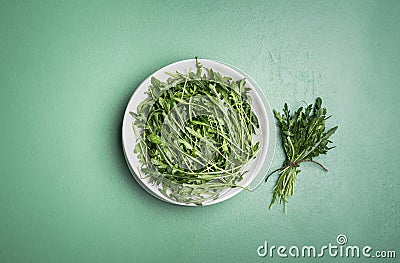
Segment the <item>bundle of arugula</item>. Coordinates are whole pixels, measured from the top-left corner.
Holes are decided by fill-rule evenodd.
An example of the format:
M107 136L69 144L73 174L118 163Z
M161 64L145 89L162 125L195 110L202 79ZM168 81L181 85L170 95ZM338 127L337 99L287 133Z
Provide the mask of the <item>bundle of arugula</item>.
M328 143L332 143L329 139L332 134L334 134L338 127L338 125L326 131L325 121L331 116L326 116L327 112L326 108L322 107L322 99L318 97L314 105L308 105L304 110L301 106L292 116L287 104L285 103L282 116L278 111L274 110L274 114L278 122L281 132L282 142L286 157L282 167L273 171L266 177L265 182L270 176L276 172L281 173L273 190L273 197L269 207L271 208L275 201L285 204L289 196L293 195L294 187L297 174L300 173L299 166L301 162L311 162L316 164L326 171L328 170L321 164L312 159L322 154L325 154L334 147L328 147Z

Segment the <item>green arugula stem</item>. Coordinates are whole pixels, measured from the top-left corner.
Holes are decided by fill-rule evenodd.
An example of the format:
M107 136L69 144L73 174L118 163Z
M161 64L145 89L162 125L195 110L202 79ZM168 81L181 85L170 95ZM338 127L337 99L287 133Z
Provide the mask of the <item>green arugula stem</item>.
M329 170L320 163L316 161L312 160L298 160L300 161L290 162L289 164L282 166L282 167L275 170L268 174L266 178L265 177L265 182L267 182L268 178L273 174L279 171L281 171L289 167L298 167L299 164L303 162L309 162L314 163L318 165L326 172Z

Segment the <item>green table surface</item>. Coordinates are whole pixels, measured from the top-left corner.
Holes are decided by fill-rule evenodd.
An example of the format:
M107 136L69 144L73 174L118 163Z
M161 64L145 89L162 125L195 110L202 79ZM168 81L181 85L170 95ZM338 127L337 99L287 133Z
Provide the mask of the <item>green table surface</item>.
M83 1L0 1L0 139L0 262L295 262L310 262L308 258L259 257L256 249L267 241L271 245L295 246L336 244L336 236L346 234L349 245L370 246L376 249L397 251L397 259L316 258L314 262L400 262L400 164L399 160L400 136L400 1ZM332 138L337 148L318 159L330 169L327 174L311 164L304 164L298 178L294 195L288 202L286 215L281 207L267 208L276 177L253 192L243 192L231 199L209 207L181 207L161 202L145 192L132 177L123 155L120 135L124 110L134 90L150 74L162 67L179 60L197 56L225 62L244 70L259 84L272 107L280 110L285 102L296 108L321 96L333 117L328 122L329 127L337 124L341 127ZM273 167L279 167L285 158L278 142Z

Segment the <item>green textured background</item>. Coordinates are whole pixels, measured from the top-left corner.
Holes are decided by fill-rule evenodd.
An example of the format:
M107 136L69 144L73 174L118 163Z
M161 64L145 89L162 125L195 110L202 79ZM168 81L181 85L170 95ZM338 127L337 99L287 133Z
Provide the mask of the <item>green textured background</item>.
M300 261L291 259L259 258L255 250L266 240L275 245L323 245L335 242L337 234L346 234L350 244L397 251L400 259L400 176L399 172L400 124L400 1L302 1L280 2L230 1L0 1L0 139L0 262L113 262L235 262ZM157 200L145 192L133 179L123 157L120 135L123 115L127 102L138 84L154 71L170 63L196 55L229 63L246 71L262 88L272 107L280 109L285 101L294 108L321 95L332 116L329 125L339 124L340 128L332 139L338 147L327 155L318 159L331 170L328 174L311 165L304 164L286 215L278 205L268 211L273 179L253 193L244 192L229 200L214 206L194 208L173 206ZM279 143L273 166L278 167L284 159ZM327 262L352 261L344 259L334 259L324 256ZM396 262L396 260L375 260L379 262Z

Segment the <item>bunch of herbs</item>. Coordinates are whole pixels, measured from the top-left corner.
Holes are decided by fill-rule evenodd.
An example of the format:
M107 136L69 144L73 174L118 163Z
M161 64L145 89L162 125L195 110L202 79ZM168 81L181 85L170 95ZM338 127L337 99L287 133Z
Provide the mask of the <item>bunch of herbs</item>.
M294 187L297 176L300 172L299 167L300 163L307 162L315 163L327 172L325 167L313 159L322 154L326 154L330 149L335 148L327 146L332 143L328 138L337 131L338 126L326 130L326 120L330 118L327 114L326 108L322 106L322 99L318 97L314 105L310 104L305 108L301 107L291 115L287 104L285 102L282 114L274 109L274 114L279 126L282 140L282 144L286 155L286 159L281 168L275 170L266 177L265 181L267 181L269 176L275 172L279 172L279 177L273 190L273 197L270 205L270 209L276 201L285 204L289 196L293 195L294 191Z

